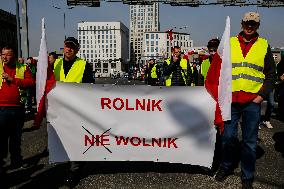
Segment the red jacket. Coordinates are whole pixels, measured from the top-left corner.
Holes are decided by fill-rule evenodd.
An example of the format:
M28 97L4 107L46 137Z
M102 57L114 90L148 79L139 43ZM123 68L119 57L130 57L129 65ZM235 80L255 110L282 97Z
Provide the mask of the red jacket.
M9 74L9 76L14 78L15 79L11 82L10 83L3 81L2 84L0 91L0 106L19 106L21 105L20 101L20 97L19 88L23 89L33 86L35 83L34 79L32 77L31 71L27 68L24 74L24 79L21 79L15 78L16 70L16 65L10 66L4 64L3 68L5 73Z

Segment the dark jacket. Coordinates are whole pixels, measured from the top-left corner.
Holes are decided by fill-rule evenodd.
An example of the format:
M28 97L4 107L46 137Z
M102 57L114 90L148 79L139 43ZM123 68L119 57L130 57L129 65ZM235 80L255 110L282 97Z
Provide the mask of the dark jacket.
M146 72L146 82L149 86L150 85L154 86L159 85L159 79L161 76L160 68L158 64L157 66L156 62L155 64L149 64L148 68L147 66L145 73ZM156 70L157 78L152 78L151 75L152 67L153 69L154 65L156 65Z
M187 60L187 68L186 72L188 72L184 75L188 76L186 78L186 84L183 79L182 74L183 71L180 65L180 58L175 64L172 60L172 57L171 60L169 66L165 60L164 65L164 69L163 74L164 77L169 76L172 74L171 82L171 86L191 86L192 80L192 73L190 64L189 64Z
M277 81L279 81L278 83L280 84L281 88L283 88L284 90L284 81L280 79L280 75L281 77L284 73L284 57L282 56L281 60L277 65Z
M85 68L82 80L82 83L94 83L95 81L93 75L92 67L87 61ZM67 60L63 59L63 67L65 75L67 75L73 64L77 58L77 56L75 59L70 61L65 61Z

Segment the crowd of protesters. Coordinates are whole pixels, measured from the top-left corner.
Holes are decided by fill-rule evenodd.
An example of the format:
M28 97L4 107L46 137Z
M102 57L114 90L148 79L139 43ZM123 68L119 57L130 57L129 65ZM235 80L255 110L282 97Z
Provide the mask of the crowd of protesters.
M260 15L254 12L250 12L245 14L241 21L242 30L237 37L231 38L233 100L232 105L232 120L225 122L224 129L222 132L217 127L217 138L213 169L217 173L215 177L216 181L224 181L234 169L234 157L228 154L233 151L236 146L233 142L238 141L237 133L240 119L242 118L242 141L240 158L242 171L241 178L243 188L252 188L252 184L254 179L258 130L260 123L260 105L265 98L268 103L263 124L269 128L273 128L270 122L271 115L274 110L274 91L273 87L276 85L278 104L278 115L280 120L284 118L279 115L284 115L284 57L281 58L281 62L277 64L277 76L275 65L269 44L265 39L261 38L257 32L260 25ZM0 125L1 129L0 140L0 178L5 173L4 164L10 151L11 167L21 167L23 160L21 153L21 138L25 115L32 112L36 104L35 91L35 85L37 61L31 57L26 60L23 58L18 58L12 46L3 46L1 50L1 73L2 79L0 83ZM144 73L144 77L146 85L159 86L202 86L206 81L208 71L216 53L220 42L218 39L211 39L207 44L209 56L189 62L190 58L182 53L180 46L173 46L171 53L171 57L165 59L162 64L158 64L154 58L150 58L145 66ZM94 83L94 79L91 65L84 60L76 56L79 50L80 46L77 39L73 37L69 37L64 42L64 58L58 58L58 55L54 52L49 53L48 59L49 65L53 70L55 81L83 83ZM79 173L82 163L76 162L70 162L70 174L67 179L69 183L79 179Z

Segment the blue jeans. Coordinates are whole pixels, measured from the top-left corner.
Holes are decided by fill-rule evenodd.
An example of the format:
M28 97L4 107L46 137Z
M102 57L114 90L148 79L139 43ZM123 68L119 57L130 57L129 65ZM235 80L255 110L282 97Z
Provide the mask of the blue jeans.
M238 122L242 116L242 122L241 126L242 134L242 140L240 148L241 170L242 173L241 176L242 181L249 180L253 180L254 178L255 167L256 157L257 139L258 135L258 125L260 121L261 105L253 102L251 102L246 104L232 103L231 116L231 120L225 122L224 129L224 133L222 134L223 158L221 164L221 168L227 171L231 171L233 167L232 167L235 161L236 156L230 154L234 149L234 145L232 145L234 141L238 140Z
M274 95L273 91L271 91L268 96L267 99L267 105L264 118L264 121L270 121L271 116L274 109Z
M0 130L1 128L0 137L0 167L2 167L5 163L4 159L7 157L8 153L8 149L9 149L11 160L11 162L16 162L22 159L21 152L21 144L22 128L24 124L24 111L23 107L0 107Z

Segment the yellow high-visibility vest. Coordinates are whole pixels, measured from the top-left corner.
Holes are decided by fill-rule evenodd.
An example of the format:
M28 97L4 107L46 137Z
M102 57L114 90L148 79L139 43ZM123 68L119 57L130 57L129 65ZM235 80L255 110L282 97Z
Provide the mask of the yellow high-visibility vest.
M157 76L156 69L157 71L156 65L158 64L156 64L152 67L151 72L151 78L158 78Z
M204 78L204 82L206 80L208 69L209 71L210 63L209 58L208 58L204 60L203 59L201 66L201 74Z
M17 62L16 65L16 71L15 78L24 79L24 75L27 65L26 64L22 64Z
M237 37L232 37L230 41L231 43L231 50L232 72L232 92L241 91L253 93L257 93L261 88L263 84L265 77L263 72L264 66L264 61L268 46L268 42L262 38L258 38L252 46L244 59L242 51L239 41Z
M185 59L181 59L180 64L181 67L183 71L182 72L182 76L185 83L186 84L187 84L186 80L187 74L187 60ZM172 73L171 75L166 77L166 81L164 82L166 82L166 86L171 86ZM170 63L170 59L167 59L165 60L168 66Z
M16 65L16 71L15 78L22 79L24 79L25 69L26 71L27 66L26 64L22 64L17 62ZM24 89L20 89L19 87L20 97L20 102L23 104L25 104L27 100L27 91Z
M56 60L54 64L54 71L55 79L56 81L69 82L81 83L83 78L83 76L85 69L86 61L82 60L84 59L77 58L69 71L65 77L65 75L63 67L63 58L60 58Z

